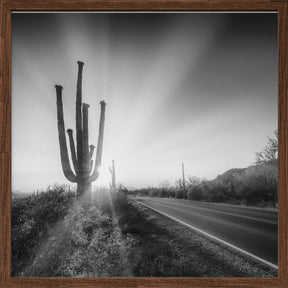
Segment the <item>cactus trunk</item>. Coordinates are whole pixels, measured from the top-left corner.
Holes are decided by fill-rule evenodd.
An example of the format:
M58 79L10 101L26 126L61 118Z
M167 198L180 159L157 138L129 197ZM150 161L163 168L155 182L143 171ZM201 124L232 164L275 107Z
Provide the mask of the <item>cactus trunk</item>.
M92 182L86 181L82 181L84 182L78 182L77 185L77 194L81 200L81 202L86 204L87 203L91 203L91 196L92 186Z
M94 162L92 159L95 148L95 145L89 145L88 114L89 104L82 104L82 76L84 63L79 61L78 62L78 74L77 81L76 104L76 149L75 146L72 129L68 129L67 132L70 144L71 155L74 171L71 168L68 153L65 131L62 96L62 91L63 87L59 85L56 85L57 106L58 132L60 149L60 153L62 168L65 176L68 180L77 184L77 194L80 199L81 197L81 202L90 203L91 199L91 192L92 182L98 178L99 174L99 168L101 164L103 145L105 114L105 107L106 103L103 101L99 102L101 107L100 118L98 140L96 158ZM94 171L93 168L93 162L94 166Z

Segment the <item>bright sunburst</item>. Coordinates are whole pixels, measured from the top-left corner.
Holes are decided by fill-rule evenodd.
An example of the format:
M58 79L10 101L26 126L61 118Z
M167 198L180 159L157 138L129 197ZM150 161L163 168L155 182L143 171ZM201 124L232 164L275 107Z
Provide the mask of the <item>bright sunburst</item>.
M108 186L110 180L109 167L111 160L115 160L118 180L128 186L137 187L155 185L168 178L172 183L181 176L181 163L185 162L187 174L210 178L232 167L244 167L253 162L255 151L260 151L266 138L277 127L277 104L275 100L277 92L277 41L270 46L272 36L268 33L259 35L254 27L244 26L248 29L243 34L240 25L228 27L232 20L228 14L99 14L62 14L14 14L12 40L12 140L13 188L28 191L36 187L43 188L54 182L65 183L60 163L56 123L56 110L54 85L60 82L63 86L64 115L66 128L75 129L76 60L85 61L83 77L83 102L90 103L89 118L91 144L97 145L100 102L103 98L107 103L103 153L101 173L96 185ZM261 54L257 48L261 46Z

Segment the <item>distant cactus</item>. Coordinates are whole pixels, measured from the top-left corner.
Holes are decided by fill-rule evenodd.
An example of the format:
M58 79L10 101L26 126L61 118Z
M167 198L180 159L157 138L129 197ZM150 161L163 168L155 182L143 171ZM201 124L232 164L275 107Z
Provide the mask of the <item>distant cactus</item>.
M99 168L101 164L104 131L105 111L105 107L106 103L103 101L100 102L101 108L98 140L95 163L93 171L93 162L92 158L95 148L94 144L89 146L88 117L88 111L89 105L84 103L82 105L82 72L84 63L78 60L78 74L77 81L76 104L76 150L75 147L72 129L68 129L67 132L70 144L71 157L75 173L71 169L66 141L64 120L62 98L62 91L63 87L60 85L56 85L57 108L58 131L60 150L61 162L63 171L66 178L70 181L77 184L77 196L82 198L86 203L91 201L91 183L97 179L99 175Z
M184 163L182 163L182 178L183 192L182 191L183 195L183 198L187 199L187 194L186 183L184 171Z
M112 161L112 167L109 167L109 170L111 174L111 178L112 180L110 184L110 188L112 189L116 189L116 177L115 164L113 159Z

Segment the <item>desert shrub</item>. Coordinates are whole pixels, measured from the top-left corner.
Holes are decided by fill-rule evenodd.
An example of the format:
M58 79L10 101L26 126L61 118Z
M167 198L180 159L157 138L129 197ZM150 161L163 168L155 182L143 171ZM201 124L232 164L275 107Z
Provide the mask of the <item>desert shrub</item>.
M176 192L177 191L173 188L170 188L172 189L169 189L168 193L168 197L171 198L175 198Z
M199 185L199 186L190 187L188 190L187 194L187 198L190 200L195 200L199 201L205 199L204 189Z
M50 231L50 236L48 240L38 252L31 266L25 270L26 275L31 276L49 277L54 276L83 276L98 277L121 276L128 276L127 266L128 267L127 251L134 241L129 235L123 236L118 226L118 219L103 212L95 205L91 205L89 209L85 209L76 202L63 221Z
M11 249L12 255L11 264L12 276L33 256L33 250L39 243L41 237L45 235L50 227L66 215L70 205L74 199L74 194L68 191L65 186L55 185L53 187L33 198L26 198L12 201L11 210L12 229L11 230Z
M180 199L184 199L185 197L185 191L181 189L177 189L175 193L175 198Z
M277 170L277 165L267 164L262 164L255 166L251 166L245 169L232 169L219 176L215 179L210 181L205 181L199 182L194 185L190 185L188 191L187 196L189 200L196 200L201 201L216 202L251 205L256 206L277 206L278 175Z
M217 180L219 181L211 181L208 186L208 201L215 202L225 202L228 200L226 196L227 192L227 185L221 181Z
M149 195L151 197L160 197L161 192L160 191L158 188L150 188Z
M263 165L257 166L252 167L246 171L240 184L238 189L238 193L243 195L246 204L250 204L252 205L256 203L270 203L275 207L277 203L278 182L278 178L277 167L270 165Z
M164 188L160 188L159 190L160 190L159 196L162 198L164 198L168 197L168 189Z
M96 194L93 201L93 205L94 205L104 213L109 214L107 215L119 217L119 212L124 206L124 210L127 203L127 193L124 191L112 191L104 189L103 190L99 190Z
M137 190L130 191L129 190L128 195L134 196L147 197L157 197L166 198L170 197L175 198L176 191L175 187L171 186L167 187L162 187L158 188L154 187L150 188L144 188Z

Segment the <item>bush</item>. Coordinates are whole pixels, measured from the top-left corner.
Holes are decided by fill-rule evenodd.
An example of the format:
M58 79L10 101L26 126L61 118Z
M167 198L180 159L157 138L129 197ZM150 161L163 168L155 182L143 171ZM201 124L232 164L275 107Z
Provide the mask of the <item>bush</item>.
M28 276L49 277L66 276L77 277L81 276L98 277L121 276L125 275L124 267L128 267L127 251L133 242L129 236L123 237L118 226L118 221L116 217L112 217L107 214L102 212L97 206L91 205L89 209L85 209L77 203L75 203L63 221L50 231L50 237L43 247L42 246L32 264L24 273Z
M184 199L185 197L185 191L180 189L178 190L176 190L175 194L175 198L178 199Z
M200 186L193 186L195 187L190 187L188 190L187 194L187 198L190 200L198 200L196 201L204 200L205 198L204 192L205 192L203 188Z
M277 203L278 187L278 178L277 167L270 165L264 165L259 166L251 167L246 172L240 184L238 189L238 193L242 194L246 204L254 204L259 202L270 203L275 207Z
M38 245L40 240L47 232L50 227L56 223L59 219L63 218L66 214L70 205L74 199L74 193L67 191L65 186L54 185L54 187L46 191L35 197L30 198L30 197L12 201L11 214L12 225L11 240L11 246L12 253L11 266L12 276L25 265L27 261L33 257L33 249Z

